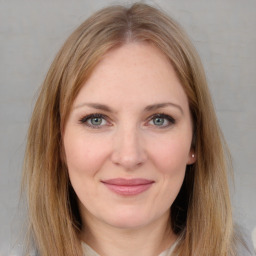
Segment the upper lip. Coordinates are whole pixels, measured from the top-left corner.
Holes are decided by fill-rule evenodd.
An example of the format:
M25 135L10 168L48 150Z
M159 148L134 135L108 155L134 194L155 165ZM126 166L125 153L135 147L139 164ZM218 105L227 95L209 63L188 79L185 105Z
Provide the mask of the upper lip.
M144 185L154 183L154 181L152 180L141 178L128 179L122 178L116 178L114 179L103 180L100 182L105 183L111 185L128 186Z

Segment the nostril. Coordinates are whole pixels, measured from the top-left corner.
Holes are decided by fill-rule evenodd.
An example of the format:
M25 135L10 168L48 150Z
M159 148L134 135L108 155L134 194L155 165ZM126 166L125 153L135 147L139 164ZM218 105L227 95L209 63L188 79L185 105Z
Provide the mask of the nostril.
M126 127L122 129L119 129L115 136L111 158L112 162L117 165L123 166L125 169L130 170L134 169L136 167L140 166L144 163L146 158L146 154L144 151L144 147L135 128L136 127Z
M145 159L140 153L134 154L123 154L119 152L117 152L113 154L112 158L112 162L117 165L119 165L123 167L128 170L131 170L142 165L145 160Z

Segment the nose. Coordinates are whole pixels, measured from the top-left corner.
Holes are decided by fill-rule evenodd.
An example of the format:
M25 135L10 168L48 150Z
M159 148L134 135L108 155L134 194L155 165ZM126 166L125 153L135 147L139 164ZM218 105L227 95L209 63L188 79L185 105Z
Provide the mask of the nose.
M147 157L146 151L144 149L145 146L141 137L142 137L139 132L138 129L129 127L124 127L126 128L121 128L115 133L114 137L113 150L111 158L113 163L121 166L127 170L133 170L140 166L146 161Z

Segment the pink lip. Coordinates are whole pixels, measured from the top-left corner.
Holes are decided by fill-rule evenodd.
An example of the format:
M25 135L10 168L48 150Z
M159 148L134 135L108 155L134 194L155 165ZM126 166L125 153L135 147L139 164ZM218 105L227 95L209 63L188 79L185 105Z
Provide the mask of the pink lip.
M136 179L127 179L119 178L115 179L112 179L100 181L112 191L120 195L127 196L137 195L149 189L154 182L153 180L141 179L142 178Z

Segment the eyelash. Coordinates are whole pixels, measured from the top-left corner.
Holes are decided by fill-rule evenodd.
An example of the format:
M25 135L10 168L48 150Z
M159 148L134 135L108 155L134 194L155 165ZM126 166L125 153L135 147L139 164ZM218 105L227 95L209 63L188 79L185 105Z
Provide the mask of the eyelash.
M109 118L105 115L98 113L94 113L96 114L92 114L85 116L78 121L82 124L88 125L86 126L96 129L98 129L102 127L99 125L95 125L88 123L89 120L95 118L100 118L106 120ZM108 126L110 126L109 124Z
M157 128L162 129L163 129L175 124L176 122L176 121L172 116L162 113L157 113L159 114L155 114L148 118L149 121L153 121L151 120L158 118L162 118L168 121L168 124L163 126L160 126ZM158 126L156 125L155 125L156 127Z
M99 129L104 125L94 125L89 123L88 121L94 118L100 118L106 121L107 123L109 118L106 115L98 113L94 113L96 114L90 114L81 118L78 122L94 129ZM168 121L168 124L163 126L158 126L154 124L152 125L156 127L159 129L163 129L175 124L176 122L176 120L172 117L169 115L162 113L158 113L151 116L147 119L147 123L150 123L148 122L152 121L157 118L162 118ZM106 126L111 126L111 124L107 124Z

